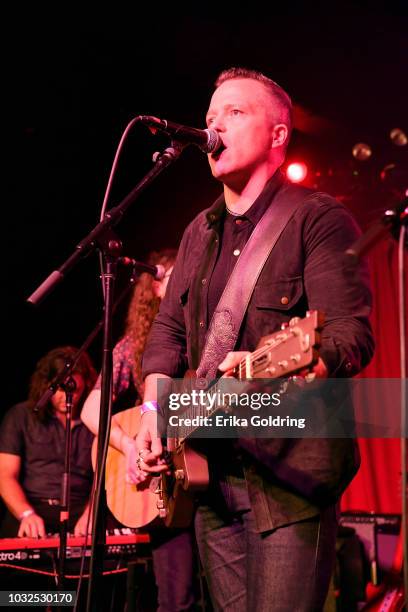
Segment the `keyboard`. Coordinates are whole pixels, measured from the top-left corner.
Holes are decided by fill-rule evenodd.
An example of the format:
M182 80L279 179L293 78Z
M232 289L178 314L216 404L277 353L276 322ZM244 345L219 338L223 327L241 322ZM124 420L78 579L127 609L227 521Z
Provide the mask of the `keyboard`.
M0 538L0 562L7 563L31 561L45 561L58 553L59 545L59 536L51 534L44 538ZM104 558L110 558L137 555L150 543L149 535L130 528L113 529L106 533L106 540ZM69 535L67 538L66 559L74 559L91 556L91 537Z

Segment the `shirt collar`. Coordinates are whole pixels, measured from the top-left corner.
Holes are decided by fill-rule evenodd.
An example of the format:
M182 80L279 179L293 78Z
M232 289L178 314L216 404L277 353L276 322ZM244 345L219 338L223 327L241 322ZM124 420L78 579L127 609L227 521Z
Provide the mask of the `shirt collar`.
M283 174L279 168L272 177L268 181L260 194L251 206L240 218L246 218L255 226L259 221L271 203L276 193L281 186L284 180ZM209 209L206 215L209 227L218 222L226 209L224 196L222 193Z
M218 222L222 216L225 210L225 203L224 196L222 193L216 200L208 210L206 214L207 222L208 222L208 226L212 226Z

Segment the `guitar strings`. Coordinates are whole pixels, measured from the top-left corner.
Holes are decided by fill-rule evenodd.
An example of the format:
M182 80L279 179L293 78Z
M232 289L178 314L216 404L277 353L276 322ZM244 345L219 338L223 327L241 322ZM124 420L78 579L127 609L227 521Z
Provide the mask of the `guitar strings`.
M290 337L294 335L291 330L281 335L277 338L272 340L266 345L252 352L249 356L250 365L257 359L268 353L271 348L275 348L287 341ZM211 416L215 410L211 411L207 411L207 406L199 403L197 412L192 406L183 414L184 418L193 418L199 416ZM178 431L177 442L180 444L199 427L196 426L192 427L183 426L179 426ZM242 359L238 366L238 372L240 379L242 376L242 372L246 365L247 361L247 357ZM216 394L218 390L218 383L216 383L211 387L215 389ZM256 374L256 369L253 370Z
M267 345L261 347L249 355L250 359L249 360L251 363L266 353L272 348L276 347L288 340L288 335L285 336L278 339L272 341ZM247 358L243 358L238 366L239 372L239 376L242 377L242 370L246 365ZM293 333L290 334L293 335Z

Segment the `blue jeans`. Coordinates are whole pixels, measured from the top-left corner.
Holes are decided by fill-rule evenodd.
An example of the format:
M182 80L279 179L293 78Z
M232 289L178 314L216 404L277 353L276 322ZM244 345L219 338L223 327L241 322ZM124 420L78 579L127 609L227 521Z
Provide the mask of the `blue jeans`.
M198 506L195 523L197 542L213 605L216 611L248 612L254 610L258 612L315 612L322 610L327 593L335 557L335 543L337 528L336 509L332 506L322 511L319 516L278 528L266 533L257 533L244 479L227 477L221 484L222 496L222 510L217 509L215 504Z

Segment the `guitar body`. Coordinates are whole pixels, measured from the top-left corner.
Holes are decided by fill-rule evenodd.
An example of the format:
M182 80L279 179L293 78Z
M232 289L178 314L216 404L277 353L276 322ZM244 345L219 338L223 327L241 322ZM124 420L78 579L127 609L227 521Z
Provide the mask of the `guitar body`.
M194 500L196 493L206 490L209 484L209 475L207 459L204 454L196 450L187 442L178 444L174 438L168 438L167 443L167 448L172 457L172 469L171 474L162 476L158 504L160 508L160 513L167 527L180 528L190 526L194 510Z
M128 527L137 528L145 526L159 516L157 505L157 495L149 488L150 480L137 484L126 483L126 462L125 455L119 451L109 446L107 455L105 481L108 508L119 522ZM135 437L139 431L141 416L139 407L134 407L114 415L112 420L119 424L124 431L131 437ZM97 439L95 438L92 448L92 463L95 470L97 452Z
M294 318L279 331L262 338L256 350L250 356L250 360L246 357L235 370L237 378L244 380L259 378L269 379L292 375L298 371L313 367L318 359L317 349L320 345L319 331L323 324L323 315L318 311L309 311L304 319ZM191 522L194 510L194 498L197 492L205 490L209 483L209 472L205 454L198 451L187 438L194 430L180 438L167 438L167 449L171 456L171 474L162 475L158 495L158 505L160 516L168 527L187 527ZM195 418L194 407L190 407L187 416ZM191 379L191 371L185 376Z
M197 493L206 489L209 483L209 471L206 457L189 438L191 432L178 438L167 436L167 451L171 457L169 473L156 476L136 485L126 483L126 460L123 454L110 446L108 450L105 479L107 496L107 504L113 515L124 525L135 528L143 527L160 517L168 527L181 528L190 526L194 511L194 501ZM313 366L317 362L318 356L317 349L320 343L319 331L323 322L322 314L317 311L309 311L304 319L294 318L279 331L262 338L256 350L243 360L236 370L237 379L245 380L256 378L272 379L290 375ZM139 431L141 419L140 410L136 407L119 413L113 417L112 421L117 423L133 439ZM95 468L97 443L95 439L92 450L92 461ZM190 416L195 418L194 408L190 406Z

